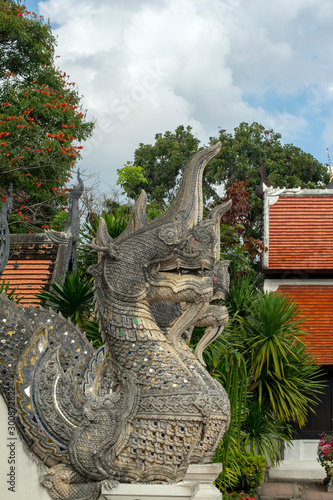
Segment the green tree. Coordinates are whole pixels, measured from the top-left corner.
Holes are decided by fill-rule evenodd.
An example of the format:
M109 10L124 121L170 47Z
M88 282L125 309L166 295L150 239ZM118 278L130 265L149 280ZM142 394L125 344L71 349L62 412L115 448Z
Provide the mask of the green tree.
M234 134L227 133L226 130L221 129L217 137L211 137L209 141L210 145L220 141L222 146L218 155L209 162L206 168L206 178L209 183L225 183L226 188L236 181L248 181L250 189L253 193L255 188L259 183L258 170L260 156L263 166L267 172L268 178L272 185L282 187L293 187L312 188L325 186L329 180L327 167L319 162L310 154L306 153L292 144L281 144L281 134L268 130L262 125L255 122L251 124L243 122L234 129Z
M134 154L134 163L142 167L144 176L148 181L147 186L142 183L136 185L132 193L132 198L139 194L141 189L145 189L147 193L149 201L157 200L162 208L165 206L165 202L170 202L174 197L177 184L177 179L179 175L183 170L190 157L198 150L199 140L195 138L191 132L191 127L178 126L174 133L167 131L162 137L162 134L156 134L154 145L140 143Z
M221 129L217 137L211 137L209 141L210 146L220 140L222 146L220 152L208 164L205 172L206 180L209 185L216 183L229 187L236 181L247 181L250 194L250 203L252 208L250 218L251 223L247 229L246 235L261 239L262 225L262 201L255 195L255 189L259 184L258 168L260 160L267 173L268 179L273 186L293 188L299 186L303 188L316 188L325 187L329 181L329 177L327 167L319 162L310 154L306 153L292 144L282 144L280 134L266 128L262 125L255 122L251 124L243 122L234 129L234 134L227 133L226 130Z
M49 305L56 311L61 313L65 318L69 318L73 323L78 325L83 331L84 325L84 320L90 319L93 313L94 306L93 302L94 292L92 284L93 278L84 274L81 271L67 272L64 283L51 283L51 289L43 291L36 295L40 300Z
M93 130L93 123L85 120L85 112L80 105L80 98L74 82L70 82L68 76L54 66L54 48L56 42L49 25L15 1L0 2L0 54L3 56L0 61L0 140L1 172L0 195L3 201L10 183L14 184L14 205L10 223L11 231L22 231L33 230L37 227L48 227L52 219L62 206L66 204L67 184L76 163L81 157L82 147L79 143L89 137Z
M252 208L249 201L250 195L248 188L248 181L235 181L231 186L226 189L226 200L231 200L232 204L231 208L221 219L221 259L230 260L229 270L230 276L232 281L241 277L247 276L251 276L254 282L261 278L258 272L258 265L260 256L264 250L262 242L246 235L246 231L250 224L250 216Z
M228 133L222 128L216 137L210 137L209 145L221 141L221 151L207 164L202 185L206 201L212 197L217 202L219 197L215 189L215 185L222 185L225 189L231 186L235 181L241 182L248 181L247 188L250 194L249 202L251 206L250 223L246 229L246 236L261 239L262 202L255 194L255 189L259 184L258 168L260 160L267 172L268 178L272 185L282 187L299 187L305 188L325 187L329 181L327 167L319 162L312 156L292 144L282 144L280 134L266 128L262 125L255 122L251 124L243 122L234 129L234 133ZM199 140L192 135L190 127L178 126L175 133L167 132L163 135L157 134L154 146L141 144L134 154L134 163L143 167L144 174L148 181L147 187L139 184L132 195L137 195L142 188L146 189L149 200L157 199L162 207L165 201L170 202L174 196L178 177L189 159L199 149Z
M33 79L40 68L44 66L51 67L53 62L55 39L48 24L44 23L36 14L27 10L19 1L0 0L0 80L5 79L7 72L18 75L25 79L28 78Z
M128 199L131 198L133 191L138 187L149 182L143 174L143 168L139 166L135 165L131 165L125 164L122 169L117 169L118 179L116 184L121 186L123 190L123 194L127 195Z

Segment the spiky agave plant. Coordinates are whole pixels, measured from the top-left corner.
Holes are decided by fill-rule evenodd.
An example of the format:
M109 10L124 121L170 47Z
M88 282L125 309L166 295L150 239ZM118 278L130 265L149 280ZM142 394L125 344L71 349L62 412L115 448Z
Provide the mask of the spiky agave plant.
M75 325L76 323L83 332L84 328L84 321L92 316L94 310L93 297L94 299L93 282L93 278L83 274L79 271L67 272L64 283L50 283L51 290L45 290L35 295L47 305L51 306L54 310L61 313L65 318L69 318Z
M319 396L324 385L322 381L322 373L313 356L307 349L304 339L306 334L302 326L304 319L298 307L287 295L277 294L263 294L254 301L248 311L248 315L239 320L243 339L243 353L247 360L249 366L250 390L257 394L259 407L264 407L268 410L273 411L279 421L284 422L292 421L301 426L305 424L310 405L319 401Z
M10 289L10 281L7 282L4 280L0 282L0 294L5 293L7 296L9 300L14 301L18 304L22 299L22 297L17 293L15 292L19 289L15 288Z

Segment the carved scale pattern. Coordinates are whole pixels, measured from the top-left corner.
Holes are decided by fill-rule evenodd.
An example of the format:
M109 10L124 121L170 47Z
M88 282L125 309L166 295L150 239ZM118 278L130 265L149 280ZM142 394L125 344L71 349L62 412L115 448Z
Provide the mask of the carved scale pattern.
M184 354L177 353L174 348L160 331L152 318L131 316L110 312L106 315L99 315L111 358L117 360L123 375L127 370L134 376L140 389L135 418L129 422L131 431L117 448L116 458L112 460L112 470L118 470L121 481L154 481L158 482L182 477L191 461L211 461L217 446L227 426L229 405L225 392L219 383L213 381L207 372L184 343Z

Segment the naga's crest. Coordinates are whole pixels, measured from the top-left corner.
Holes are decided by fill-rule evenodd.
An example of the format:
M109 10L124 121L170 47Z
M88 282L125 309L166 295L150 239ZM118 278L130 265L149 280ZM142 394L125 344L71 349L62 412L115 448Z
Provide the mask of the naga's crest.
M146 202L146 193L142 192L133 209L128 227L115 241L108 235L105 222L101 217L97 236L89 246L104 255L99 264L89 269L95 278L97 301L112 310L125 300L128 306L150 308L154 303L163 302L197 304L201 314L217 292L219 298L223 298L228 289L227 262L219 263L220 249L220 217L231 207L231 201L216 207L211 213L208 219L202 220L203 205L202 194L202 176L206 163L220 150L220 145L216 144L210 148L197 153L188 164L176 198L166 212L155 220L149 222L145 214ZM156 312L155 319L159 319ZM224 284L221 289L222 280Z
M230 202L215 208L207 219L203 221L202 176L206 164L219 150L221 145L217 144L196 154L187 165L177 197L165 213L154 221L148 221L145 213L146 196L143 191L134 206L127 229L113 241L102 218L95 238L88 246L99 253L99 263L90 269L95 279L95 303L105 347L95 352L79 331L63 318L43 309L17 307L2 297L2 319L4 326L0 332L0 358L12 360L2 382L4 397L8 399L14 390L20 432L30 448L48 469L42 482L53 498L98 498L100 481L147 482L175 482L182 479L190 463L210 463L229 422L229 404L225 391L203 368L202 352L222 331L228 319L226 307L210 303L225 298L229 288L228 261L220 261L220 217L230 208ZM197 325L208 327L194 354L183 338ZM7 347L15 339L14 350ZM27 332L21 334L22 324Z

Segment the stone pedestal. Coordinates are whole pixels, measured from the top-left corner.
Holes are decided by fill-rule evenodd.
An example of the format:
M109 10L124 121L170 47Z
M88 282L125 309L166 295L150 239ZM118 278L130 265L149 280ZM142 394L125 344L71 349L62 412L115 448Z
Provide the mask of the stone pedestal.
M176 484L120 484L112 490L108 491L102 486L102 496L107 500L222 500L222 493L212 484L222 469L221 464L213 464L197 465L193 464L189 468L183 481Z
M221 492L215 487L213 483L222 470L222 464L213 464L191 464L188 469L183 481L198 482L199 486L199 489L195 496L195 500L207 499L212 500L221 500L222 496Z

